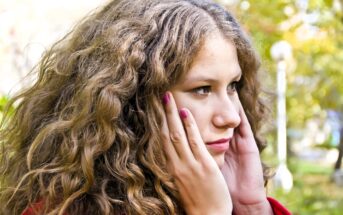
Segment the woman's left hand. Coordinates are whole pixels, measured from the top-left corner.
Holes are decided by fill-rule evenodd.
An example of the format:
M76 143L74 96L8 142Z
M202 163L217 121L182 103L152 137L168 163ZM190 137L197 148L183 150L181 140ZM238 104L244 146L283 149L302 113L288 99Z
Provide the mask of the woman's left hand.
M225 162L221 169L231 194L233 205L233 210L235 215L244 214L250 214L248 215L257 214L273 214L272 210L266 196L264 185L263 172L259 152L249 123L241 104L239 112L241 120L240 125L235 130L234 135L229 148L225 155Z

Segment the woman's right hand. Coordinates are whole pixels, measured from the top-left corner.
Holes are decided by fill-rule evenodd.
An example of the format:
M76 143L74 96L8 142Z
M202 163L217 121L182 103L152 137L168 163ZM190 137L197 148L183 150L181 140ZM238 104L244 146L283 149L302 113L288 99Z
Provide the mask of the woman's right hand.
M164 149L167 161L167 167L172 176L173 176L187 214L232 215L232 204L230 194L224 178L220 170L215 161L207 150L194 119L189 110L185 109L178 110L172 95L169 91L164 95L163 100L165 111L165 118L162 135L163 139Z

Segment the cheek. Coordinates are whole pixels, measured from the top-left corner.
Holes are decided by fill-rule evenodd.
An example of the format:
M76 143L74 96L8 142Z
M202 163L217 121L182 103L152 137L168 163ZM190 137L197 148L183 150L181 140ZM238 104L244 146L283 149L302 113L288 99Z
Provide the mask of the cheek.
M209 109L203 106L199 105L192 105L189 109L191 112L195 120L199 127L204 124L204 122L209 120Z
M234 94L236 95L232 98L232 102L236 111L239 112L240 106L240 102L241 104L238 94Z
M197 124L199 129L205 124L205 121L208 121L209 115L209 108L206 108L203 104L195 102L186 102L188 103L182 102L180 107L179 105L178 108L187 108L191 113Z
M208 136L211 131L211 120L212 112L211 107L209 107L205 104L194 102L188 107L187 107L190 111L196 123L201 136L204 140Z
M181 94L175 93L174 96L175 101L178 109L185 108L187 108L192 114L193 118L194 118L199 130L202 135L206 129L206 125L209 125L210 115L210 108L206 107L206 104L202 104L201 102L195 100L195 102L193 99Z
M186 93L178 92L174 92L172 91L173 96L178 109L185 108L189 109L192 113L194 117L194 113L196 113L200 111L200 105L198 105L196 101L193 101L193 99L189 97Z

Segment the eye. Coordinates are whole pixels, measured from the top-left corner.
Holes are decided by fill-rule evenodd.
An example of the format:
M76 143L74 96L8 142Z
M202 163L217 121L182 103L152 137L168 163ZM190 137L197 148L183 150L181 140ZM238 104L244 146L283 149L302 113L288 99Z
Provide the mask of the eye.
M198 95L208 95L211 91L211 87L209 86L201 86L203 87L198 87L194 89L192 89L192 92Z
M236 81L232 82L228 87L227 90L228 94L231 94L237 92L239 83L238 81Z

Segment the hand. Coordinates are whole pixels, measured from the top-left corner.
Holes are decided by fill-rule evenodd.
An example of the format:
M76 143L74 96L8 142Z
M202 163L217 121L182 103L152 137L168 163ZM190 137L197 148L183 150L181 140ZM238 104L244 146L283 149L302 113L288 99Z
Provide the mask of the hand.
M200 134L194 119L190 111L186 109L182 109L178 112L175 102L171 93L167 92L163 99L166 116L163 130L164 148L167 161L167 167L169 171L175 179L175 183L179 191L182 202L187 214L205 214L216 215L214 214L228 215L232 213L232 205L229 191L222 174L215 161L208 152Z
M230 192L233 203L233 210L235 214L273 214L272 210L267 200L264 185L263 172L259 152L248 120L241 104L239 112L241 120L240 125L235 130L233 138L230 144L230 148L225 154L225 162L221 170L225 179Z

